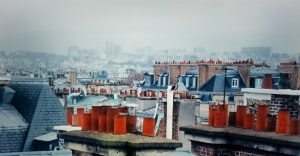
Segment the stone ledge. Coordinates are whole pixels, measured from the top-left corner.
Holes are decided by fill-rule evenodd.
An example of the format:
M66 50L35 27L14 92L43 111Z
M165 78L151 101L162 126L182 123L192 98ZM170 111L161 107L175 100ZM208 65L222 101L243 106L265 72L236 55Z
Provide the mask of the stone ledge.
M195 126L190 126L180 127L180 130L185 132L185 134L202 134L208 136L219 136L232 138L245 139L253 141L257 141L265 143L269 143L281 145L287 145L300 148L300 137L298 136L292 136L280 134L276 134L275 132L266 132L256 131L248 129L237 128L233 127L217 128L211 127L204 125L200 125Z
M115 135L111 133L104 133L92 131L70 131L72 132L68 132L60 134L59 133L59 138L63 138L65 142L75 142L83 144L91 144L99 146L109 147L116 148L124 148L145 149L174 149L182 147L182 143L174 140L170 140L165 138L159 137L150 137L133 134L127 133L129 134L121 135Z

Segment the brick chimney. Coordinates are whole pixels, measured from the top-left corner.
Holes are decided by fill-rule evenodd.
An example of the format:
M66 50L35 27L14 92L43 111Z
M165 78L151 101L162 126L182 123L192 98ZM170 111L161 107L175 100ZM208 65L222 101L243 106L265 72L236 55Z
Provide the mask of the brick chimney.
M266 89L272 89L272 74L265 74L264 80L263 83L263 88Z
M292 89L299 90L300 88L300 65L298 64L297 64L293 66L292 73L292 79L291 77L292 85Z
M238 70L241 74L243 78L243 79L245 82L247 87L251 86L250 85L250 76L251 64L235 64L233 65L237 65L238 69Z
M291 87L291 74L287 73L280 73L280 82L279 80L280 89L290 89Z

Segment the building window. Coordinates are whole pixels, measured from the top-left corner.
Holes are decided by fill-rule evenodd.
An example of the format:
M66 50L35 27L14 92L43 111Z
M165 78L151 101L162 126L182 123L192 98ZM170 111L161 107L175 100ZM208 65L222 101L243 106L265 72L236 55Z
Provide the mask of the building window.
M234 102L234 96L232 95L228 97L228 101L230 102Z
M262 79L255 79L255 88L262 88Z
M232 88L237 88L239 85L239 79L237 78L233 78L232 81Z
M192 84L193 88L196 88L196 77L193 77L193 83Z
M150 76L147 76L146 79L146 86L150 86Z
M189 77L186 77L186 84L185 84L188 89L189 86Z
M179 80L179 82L182 82L182 77L180 75Z
M161 86L161 77L159 75L158 80L158 86Z
M166 86L166 76L164 76L163 79L163 86Z

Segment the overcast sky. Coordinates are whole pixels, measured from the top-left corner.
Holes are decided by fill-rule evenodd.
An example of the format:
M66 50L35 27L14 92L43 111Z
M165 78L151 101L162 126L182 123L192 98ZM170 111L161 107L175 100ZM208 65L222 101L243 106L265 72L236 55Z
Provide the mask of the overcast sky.
M93 49L103 47L106 41L111 41L121 45L126 51L145 46L150 46L155 49L174 48L182 48L191 49L194 47L202 47L209 51L231 51L238 50L243 46L271 46L275 52L300 52L300 0L117 0L80 0L0 0L0 49L5 50L28 50L60 53L67 52L68 47L72 45L77 45L83 48L89 48Z

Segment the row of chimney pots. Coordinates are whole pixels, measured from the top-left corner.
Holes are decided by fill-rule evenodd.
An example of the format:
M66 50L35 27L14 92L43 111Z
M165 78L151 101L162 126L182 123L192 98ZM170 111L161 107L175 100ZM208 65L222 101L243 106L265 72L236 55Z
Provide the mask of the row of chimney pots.
M100 88L100 90L99 90L95 88L91 88L90 90L87 90L87 93L90 94L98 94L96 93L104 94L108 94L108 92L106 88ZM58 88L54 90L56 94L57 93L69 93L69 90L71 89L67 88ZM72 88L71 91L73 93L77 93L81 92L81 89L79 88ZM112 89L110 89L110 93L112 93Z
M129 115L128 111L128 107L124 107L120 106L121 107L103 106L94 106L86 113L83 108L67 107L67 125L77 126L81 127L83 131L96 131L101 132L112 133L116 135L120 135L128 133L137 133L136 122L137 124L137 116L133 115ZM155 120L154 118L143 118L142 135L145 136L154 136ZM74 114L74 109L77 109L77 114Z
M166 98L167 96L167 92L160 91L157 96L157 92L156 91L146 90L148 91L144 91L140 92L140 97L162 97ZM136 97L137 95L137 90L129 89L131 90L121 90L120 93L121 96L129 96ZM176 98L185 99L189 99L193 97L186 92L182 92L178 93L177 92L173 94L173 97Z
M290 111L287 109L279 109L277 117L268 115L269 109L268 105L258 105L256 112L256 114L247 113L248 106L237 106L237 112L228 112L228 104L224 105L210 105L209 107L208 126L210 126L218 128L222 128L226 126L234 126L238 128L251 129L257 131L274 132L274 130L277 134L300 135L300 119L290 118Z

